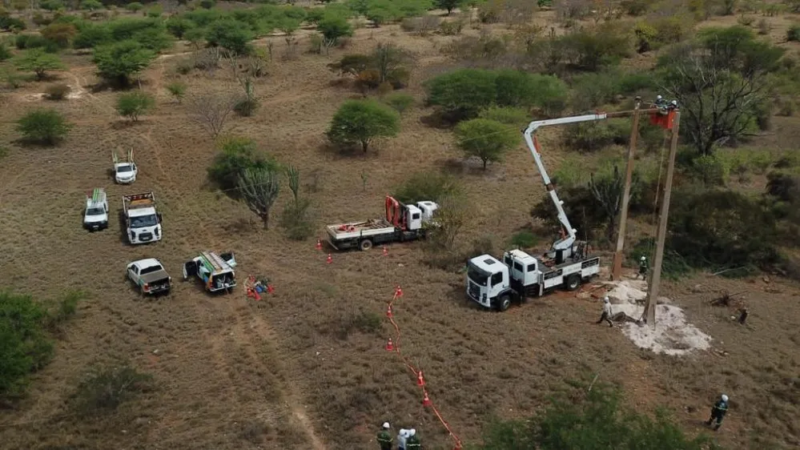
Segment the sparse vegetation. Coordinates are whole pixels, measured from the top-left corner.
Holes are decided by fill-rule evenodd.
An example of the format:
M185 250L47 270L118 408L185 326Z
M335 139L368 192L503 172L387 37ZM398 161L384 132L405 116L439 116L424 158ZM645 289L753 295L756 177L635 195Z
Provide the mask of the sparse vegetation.
M122 364L111 366L93 368L80 383L73 398L73 406L78 413L84 416L92 416L109 414L114 411L122 404L133 399L136 395L150 391L154 387L152 375L140 372L129 364Z
M45 89L45 94L48 99L58 101L66 99L71 90L69 86L65 84L57 84L49 86Z
M13 397L21 395L27 386L30 373L42 368L51 358L53 351L53 346L43 329L47 315L46 311L29 296L17 294L1 290L0 295L0 359L0 397Z
M170 83L166 87L167 91L173 96L178 103L181 103L186 93L187 85L180 81L175 81Z
M32 143L49 146L55 145L64 139L72 127L61 114L54 110L50 109L38 109L28 113L17 121L17 131L21 133L25 141Z

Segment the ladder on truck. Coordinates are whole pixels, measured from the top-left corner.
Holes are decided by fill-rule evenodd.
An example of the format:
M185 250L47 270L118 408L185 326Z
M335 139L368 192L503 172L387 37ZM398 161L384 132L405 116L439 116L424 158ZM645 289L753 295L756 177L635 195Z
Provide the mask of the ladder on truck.
M206 269L211 273L216 273L225 271L230 269L230 267L221 257L216 254L212 252L201 252L201 260Z
M155 205L155 197L153 192L148 193L136 194L123 196L127 209L131 209L139 207L149 207Z
M94 203L98 203L102 201L102 198L104 194L104 192L103 188L94 188L92 192L91 193L91 202Z

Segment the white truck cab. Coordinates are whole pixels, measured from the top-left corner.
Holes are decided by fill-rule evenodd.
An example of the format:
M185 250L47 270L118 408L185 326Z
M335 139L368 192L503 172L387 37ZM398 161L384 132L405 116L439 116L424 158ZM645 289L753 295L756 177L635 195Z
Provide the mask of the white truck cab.
M162 240L161 215L157 213L154 192L147 193L123 196L123 210L126 222L126 232L130 243L135 245L158 241Z
M108 227L108 213L109 209L106 194L103 188L95 188L91 193L87 194L85 204L85 209L83 222L83 226L90 231L102 230Z
M138 169L133 160L133 151L129 149L126 161L120 161L115 151L112 153L112 157L114 169L114 174L116 183L121 184L130 184L134 182L138 173Z

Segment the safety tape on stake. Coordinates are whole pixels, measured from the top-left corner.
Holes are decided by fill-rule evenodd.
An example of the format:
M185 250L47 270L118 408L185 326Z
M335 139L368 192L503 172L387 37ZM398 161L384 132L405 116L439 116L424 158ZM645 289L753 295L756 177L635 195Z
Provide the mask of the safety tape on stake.
M408 358L400 351L400 329L394 319L394 313L386 316L394 327L396 332L395 334L394 349L392 351L397 353L407 368L411 371L416 381L421 374L421 369L415 368ZM455 444L454 450L462 450L462 445L461 441L458 437L451 429L447 421L445 421L440 412L429 396L425 386L427 383L420 385L416 383L419 386L425 399L429 402L429 406L452 438ZM399 286L396 286L394 295L388 305L389 311L394 311L393 304L397 299L403 295L402 290Z

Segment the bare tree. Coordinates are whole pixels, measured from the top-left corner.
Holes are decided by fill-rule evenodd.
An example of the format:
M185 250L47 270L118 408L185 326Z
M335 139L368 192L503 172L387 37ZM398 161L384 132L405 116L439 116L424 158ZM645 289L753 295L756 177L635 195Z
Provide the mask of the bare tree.
M612 173L597 177L592 172L590 180L589 187L594 197L602 208L605 214L607 222L606 231L606 237L612 242L616 234L617 226L617 219L619 214L624 192L624 178L615 164ZM634 172L631 185L631 192L635 192L638 187L639 178L637 173Z
M280 174L272 168L266 167L264 168L251 168L245 169L239 177L238 182L239 191L243 199L251 211L257 215L263 222L265 229L269 229L270 210L278 196L280 189Z
M202 127L215 139L220 135L236 103L236 97L232 95L223 93L205 93L191 96L187 104L188 115L190 119Z
M430 242L433 248L443 251L450 251L454 250L456 241L466 223L468 215L469 204L463 196L451 194L444 197L439 201L440 208L436 211L436 220L435 224L430 232Z

